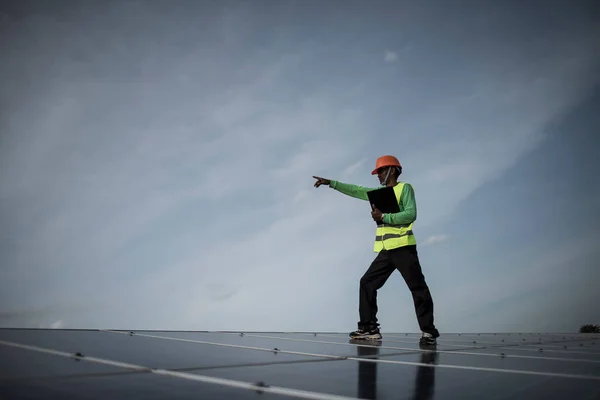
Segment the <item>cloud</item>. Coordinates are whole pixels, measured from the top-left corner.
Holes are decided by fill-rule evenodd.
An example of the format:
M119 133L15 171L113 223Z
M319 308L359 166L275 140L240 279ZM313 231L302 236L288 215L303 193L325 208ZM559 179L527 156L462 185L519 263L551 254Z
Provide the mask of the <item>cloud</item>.
M392 51L386 50L384 57L384 60L387 62L393 62L397 61L398 57L397 53L396 53Z
M363 168L368 160L365 158L363 158L348 166L342 171L342 175L346 178L350 179L360 168Z
M425 244L423 245L431 245L436 243L440 243L445 241L448 240L448 236L444 234L440 234L438 235L434 235L427 237L423 243Z
M64 326L64 324L62 320L58 320L50 324L50 329L62 329Z

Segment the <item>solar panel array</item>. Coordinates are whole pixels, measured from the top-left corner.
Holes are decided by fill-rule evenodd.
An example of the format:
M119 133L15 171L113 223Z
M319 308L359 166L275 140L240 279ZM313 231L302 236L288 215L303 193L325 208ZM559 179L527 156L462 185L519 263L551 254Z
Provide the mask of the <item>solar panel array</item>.
M0 329L0 398L123 399L127 397L138 399L306 398L315 399L361 398L366 399L573 399L600 399L600 334L475 334L442 334L436 348L418 347L419 334L385 333L382 342L353 341L344 333L309 333L138 331Z

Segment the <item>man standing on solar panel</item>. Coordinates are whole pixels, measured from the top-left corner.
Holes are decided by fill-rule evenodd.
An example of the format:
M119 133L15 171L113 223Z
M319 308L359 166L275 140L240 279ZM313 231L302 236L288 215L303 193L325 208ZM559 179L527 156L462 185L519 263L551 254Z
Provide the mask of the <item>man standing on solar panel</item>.
M350 334L350 338L377 340L382 338L377 320L377 291L383 286L394 270L399 270L412 294L416 315L422 334L419 343L423 345L434 345L440 335L434 324L433 300L422 272L417 251L416 240L412 230L417 213L414 191L412 185L398 181L402 171L402 167L397 158L389 154L377 159L372 175L377 175L381 185L393 188L400 209L399 213L384 214L372 205L371 217L377 222L376 238L374 249L378 254L360 280L359 315L358 329ZM367 193L378 188L369 188L314 176L316 180L314 187L326 185L346 195L363 200L369 200Z

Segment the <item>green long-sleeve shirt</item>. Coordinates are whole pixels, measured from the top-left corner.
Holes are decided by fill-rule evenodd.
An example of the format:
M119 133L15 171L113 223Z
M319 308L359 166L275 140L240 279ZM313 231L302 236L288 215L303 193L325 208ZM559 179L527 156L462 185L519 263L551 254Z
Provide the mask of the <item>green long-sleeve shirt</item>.
M386 224L391 224L396 225L413 223L416 219L417 215L417 210L413 186L405 182L402 192L401 198L399 203L400 213L385 214L383 221ZM332 180L330 184L330 187L346 195L363 200L368 200L367 192L379 189L377 188L369 188L351 184L344 183Z

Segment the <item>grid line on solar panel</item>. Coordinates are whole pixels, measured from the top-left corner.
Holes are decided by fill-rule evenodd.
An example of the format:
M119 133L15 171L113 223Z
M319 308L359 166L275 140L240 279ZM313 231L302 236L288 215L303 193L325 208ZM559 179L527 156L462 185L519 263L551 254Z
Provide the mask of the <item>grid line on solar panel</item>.
M514 344L525 348L525 351L530 351L529 346L536 346L539 350L539 347L549 348L557 348L564 349L568 347L582 347L578 344L577 346L573 345L566 346L564 345L549 345L542 343L529 344L513 343L482 342L476 342L481 346L475 346L454 344L450 344L446 343L449 339L438 339L438 344L449 347L456 347L466 349L471 348L475 349L479 349L484 348L480 345L485 345L485 348L490 347L498 347L503 346L508 347ZM386 335L384 339L385 339L386 343L414 343L416 340L397 340L395 336L391 336L393 339L389 339L390 335ZM341 335L325 334L319 334L319 337L324 337L339 338ZM594 351L588 351L592 353L597 353ZM600 351L598 354L600 355Z
M69 375L73 376L78 375L113 373L127 371L113 366L91 363L83 364L74 359L70 360L62 357L58 358L52 354L35 352L27 352L22 349L5 346L0 346L0 385L5 383L40 378L50 378L60 376Z
M314 331L294 332L264 331L200 331L202 330L192 331L179 330L176 332L199 333L208 333L233 335L237 335L241 333L264 334L279 335L313 335L311 336L334 335L347 336L348 332L336 332L330 331L326 332ZM536 336L532 336L532 339L543 340L551 340L561 341L568 340L574 341L583 340L600 340L600 334L588 333L579 335L560 335L548 336L542 335ZM459 334L442 332L441 338L448 340L470 341L473 339L468 339L465 334ZM486 337L490 339L496 338L497 339L502 338L506 339L513 338L510 334L502 333L497 334L486 334L482 336L475 334L469 335L474 337ZM423 333L411 333L387 332L383 335L402 336L400 337L419 338ZM149 332L159 332L164 330L143 330ZM450 339L453 337L461 337L466 339ZM514 343L522 343L522 337L521 340L514 341ZM513 339L519 339L517 336Z
M310 399L335 400L356 399L353 397L341 396L329 394L266 385L262 382L256 383L252 383L235 380L220 378L165 369L156 369L134 364L125 363L118 361L101 358L87 356L60 351L36 346L0 340L0 345L14 347L64 357L73 358L84 361L114 366L132 370L183 379L224 386L256 391Z
M595 338L587 338L577 341L573 341L569 339L550 342L553 343L561 343L561 345L550 345L546 342L538 343L512 343L476 342L481 346L461 346L466 349L469 348L478 349L482 348L481 344L485 344L485 348L493 347L498 348L509 348L518 349L518 351L539 351L541 347L545 349L550 348L550 350L545 350L559 353L584 354L595 354L600 355L600 348L595 344L600 342ZM414 340L396 340L397 336L391 336L387 335L383 338L386 342L401 343L414 343ZM449 339L438 339L438 344L450 347L462 347L459 345L446 343ZM320 335L318 336L339 337L339 335ZM575 348L579 350L568 350Z
M242 349L271 352L269 353L276 353L280 352L282 353L309 356L337 359L344 359L344 356L336 356L305 352L289 351L284 351L277 348L264 348L252 346L237 345L224 343L211 342L207 341L163 336L140 333L135 332L133 335L143 337L158 339L164 339L183 342L191 343L204 344L216 346L237 348ZM132 335L132 334L128 332L123 332L112 330L107 330L104 332Z
M115 371L109 372L90 372L48 375L37 375L13 378L9 377L8 378L0 377L0 385L4 382L19 382L53 380L57 380L62 379L97 378L115 376L120 376L142 374L150 373L147 371L136 371L117 369ZM214 370L234 368L277 366L304 364L324 363L338 360L334 358L316 358L312 359L275 361L233 364L204 366L196 367L168 368L168 370L185 372L188 371ZM398 354L389 354L393 356Z
M387 360L348 356L346 357L338 357L340 361L345 360L380 363L385 363L418 366L446 368L451 368L493 372L522 374L537 375L544 376L568 378L585 379L596 380L600 381L600 376L581 374L577 374L559 373L511 369L476 367L452 364L441 364L433 365L425 363L396 360ZM193 339L185 339L145 334L141 333L134 334L147 337L149 336L156 339L180 341L180 340L189 341ZM332 356L323 354L310 353L311 356L332 358ZM109 332L117 334L130 334L130 333L110 330ZM366 345L358 345L347 343L348 345L353 346L374 347ZM435 353L440 351L434 350L427 350L428 352ZM272 349L262 348L262 351L272 351ZM259 348L253 347L257 350ZM215 345L219 345L217 342Z
M435 352L440 353L449 353L463 355L484 356L493 357L547 360L558 361L600 364L600 359L590 359L543 356L520 355L516 354L508 354L504 352L494 353L487 353L470 351L466 352L459 349L440 350L436 348ZM136 335L147 337L163 338L167 338L171 340L182 341L193 343L205 344L218 346L233 347L263 351L287 353L299 355L325 357L344 359L344 356L332 356L305 352L301 352L276 348L264 348L252 346L227 344L195 339L188 339L168 336L152 335L141 333L136 333ZM379 356L384 357L413 354L421 352L430 352L431 350L415 348L400 348L384 346L375 346L379 349L392 349L403 350L403 353L398 353L380 354ZM336 342L335 344L352 346L375 347L368 344L362 344L340 343ZM484 351L487 348L477 348ZM118 331L114 333L124 333ZM322 343L317 341L315 343Z
M541 350L546 353L567 354L595 355L600 355L600 353L593 351L586 351L564 350L545 350ZM540 352L540 348L524 348L520 347L496 346L494 348L507 350L511 350L529 352Z
M70 352L78 352L108 359L117 359L135 364L167 369L187 367L200 367L210 365L225 365L239 362L242 357L252 357L254 361L269 361L275 359L291 360L306 359L306 356L262 352L258 353L252 350L221 347L217 348L209 345L174 342L166 348L154 339L141 337L131 341L128 335L117 335L105 332L63 332L59 330L45 330L47 331L27 332L20 331L8 332L0 331L0 339L45 347Z
M600 339L600 334L586 334L586 336L574 336L550 337L542 339L542 337L530 337L530 342L538 343L543 340L547 343L569 341L592 341ZM322 336L326 335L341 336L346 336L348 333L340 332L324 332L320 333L312 332L299 332L295 333L285 332L265 332L249 331L245 333L259 334L290 335L303 335ZM516 344L521 344L528 341L524 338L520 340L513 340L505 335L503 333L495 336L489 336L483 340L493 339L494 340L487 343L496 343L500 340L505 342ZM463 337L453 334L442 333L442 335L437 339L448 341L468 342L472 343L473 339ZM384 336L389 337L414 339L420 337L422 334L385 332ZM227 331L229 332L220 332L223 334L239 334L240 332ZM481 341L481 338L475 338L475 341Z
M283 337L267 335L260 335L245 333L244 335L247 337L268 338L269 339L293 341L307 342L328 344L343 345L349 345L351 344L340 342L331 341L313 340L296 338L288 337ZM517 347L501 347L495 346L494 348L507 350L511 350L535 352L539 352L539 349L525 349ZM561 354L590 354L590 352L566 351L548 350L544 352L550 353L557 352ZM410 348L391 346L383 346L382 348L386 349L401 350L414 350L416 349ZM478 347L465 347L464 350L485 349L493 346L482 346ZM453 350L447 349L449 350L437 350L440 351L460 351L458 350L451 349Z
M330 338L347 339L349 335L332 333L325 334L303 333L290 334L282 333L267 333L245 332L229 332L221 334L231 337L234 336L250 336L281 339L310 340L318 340L318 338ZM478 343L478 346L473 346L472 342L463 346L445 343L449 340L443 336L438 339L438 345L453 347L461 347L465 349L472 348L501 347L525 347L530 346L537 347L541 346L539 342L528 343L514 342L516 343L496 342L485 343L485 347L482 343ZM579 350L600 350L600 347L596 344L600 342L589 338L585 340L574 341L569 339L553 342L556 343L561 343L561 345L556 347L562 348L566 345L570 347L575 347ZM388 334L383 336L383 339L388 342L415 343L418 341L419 337L410 338L409 340L397 340L400 338ZM208 334L208 332L193 332L196 333ZM547 344L543 341L542 345Z
M13 383L33 381L56 380L62 379L66 380L71 379L87 378L106 377L113 376L130 375L148 373L144 371L127 371L117 370L112 372L101 372L79 373L68 374L46 375L29 376L16 378L0 378L0 385L4 382L9 382Z
M481 350L488 349L492 351L499 351L498 355L504 354L519 353L529 354L536 353L538 355L526 355L524 358L538 357L549 358L553 356L558 359L563 357L567 362L573 359L588 360L594 362L600 360L600 354L595 350L599 347L595 345L596 341L592 337L592 345L581 347L572 346L572 342L564 342L565 348L571 348L576 347L582 351L564 350L548 349L543 345L537 345L536 348L523 348L519 345L503 347L503 344L473 347L466 346L462 349L451 349L439 350L445 352L467 350L473 352L482 353ZM383 340L384 344L393 343L398 342L387 338L387 334ZM444 348L449 346L447 344L439 342L438 346ZM326 335L330 337L339 339L340 335ZM415 343L415 341L405 341L408 343ZM452 345L450 347L460 347ZM288 337L285 339L292 339Z
M532 342L514 341L508 341L505 339L501 339L502 343L506 345L536 346L542 344L543 344L547 347L555 347L560 348L564 346L559 345L555 345L551 344L551 343L576 342L594 341L600 338L588 337L579 339L573 338L555 339L542 341L541 339ZM437 339L440 343L453 342L458 342L463 343L467 341L467 340L449 338L445 335ZM501 344L498 340L494 341L486 341L477 340L469 342L471 343L491 345ZM386 337L390 337L394 339L399 339L402 337L397 334L387 334ZM497 337L501 338L501 336Z

